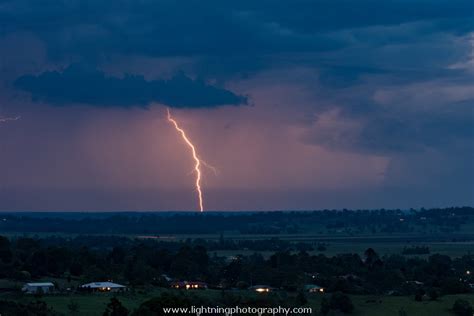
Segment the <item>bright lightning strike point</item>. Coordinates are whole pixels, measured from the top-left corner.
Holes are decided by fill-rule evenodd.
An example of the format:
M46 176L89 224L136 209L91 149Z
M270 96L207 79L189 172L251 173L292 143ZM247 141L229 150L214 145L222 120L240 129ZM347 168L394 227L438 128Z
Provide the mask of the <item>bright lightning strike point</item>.
M195 187L198 194L199 209L202 213L204 210L203 201L203 197L201 185L201 164L208 166L209 165L200 160L197 154L195 147L189 139L186 134L184 130L180 128L177 122L171 115L169 108L167 110L167 117L168 121L172 123L177 131L179 132L183 139L190 148L192 153L192 156L195 162L194 170L196 173Z

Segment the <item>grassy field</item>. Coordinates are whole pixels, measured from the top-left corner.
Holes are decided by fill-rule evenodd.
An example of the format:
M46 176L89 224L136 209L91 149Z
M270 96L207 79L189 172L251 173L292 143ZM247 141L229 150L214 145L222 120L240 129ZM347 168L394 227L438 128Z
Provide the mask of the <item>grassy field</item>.
M353 315L358 316L399 316L400 310L404 310L406 315L427 316L452 316L451 307L456 299L464 299L474 305L474 294L456 295L443 296L437 301L429 301L417 302L411 297L353 295L351 298L355 308ZM52 296L44 296L42 299L56 311L65 315L69 314L68 306L71 302L75 302L79 307L80 315L95 316L101 316L106 306L114 294L109 294L101 293L99 294ZM159 295L163 290L158 289L153 291L131 294L120 294L116 296L131 312L143 302L151 298ZM323 296L316 294L307 296L309 300L307 305L313 308L313 314L318 315L320 308L321 301ZM209 298L216 297L222 293L219 291L207 290L194 292L195 295L203 295ZM22 297L17 300L25 302L35 299L32 297ZM240 294L249 295L255 295L247 292Z
M238 234L231 234L225 235L225 238L231 240L258 240L274 238L291 242L308 242L313 244L324 243L328 248L324 251L311 251L310 254L317 254L322 253L331 256L346 253L357 253L362 255L367 248L374 248L380 255L393 254L401 254L404 247L423 246L428 246L431 254L437 253L457 257L469 254L474 253L474 241L445 241L441 235L429 235L418 233L396 234L369 234L353 236L348 234L340 233L342 234L290 234L268 235ZM181 240L199 238L209 240L218 240L219 235L174 235L170 240ZM219 255L227 256L236 254L249 255L255 253L256 251L243 249L237 250L228 250L214 251ZM257 251L266 257L275 251Z
M109 293L85 294L55 295L45 295L40 300L44 301L56 311L66 315L70 314L68 307L73 301L79 308L80 315L92 316L97 315L102 315L112 297L117 297L122 303L125 306L131 311L137 308L143 302L153 297L159 296L161 290L154 290L154 291L138 293L115 294ZM36 298L32 296L11 296L3 298L12 299L24 303L36 300Z
M423 246L428 246L430 249L430 254L438 253L451 256L452 257L459 257L470 253L474 253L474 243L470 242L432 242L414 243L396 242L390 243L386 242L354 243L350 244L342 242L332 242L327 245L327 250L322 253L328 255L334 255L348 252L350 247L350 252L354 252L362 255L366 249L370 247L375 249L380 255L391 254L401 254L404 247ZM320 253L316 251L311 252L314 254Z
M474 254L474 242L430 242L414 243L377 241L375 240L371 242L352 242L348 240L344 240L342 241L334 241L325 243L327 249L324 251L316 251L318 250L309 251L310 254L314 255L323 254L327 256L332 256L347 253L357 253L362 256L365 250L372 247L379 255L402 254L402 253L404 247L422 246L428 246L430 249L430 254L426 255L414 255L420 257L426 257L434 253L446 255L453 257L460 257L469 254ZM265 257L272 255L274 251L235 250L234 250L221 250L217 251L211 251L211 253L215 253L220 256L250 255L256 252L261 254Z
M474 241L454 241L438 240L439 235L427 235L418 233L402 234L379 234L372 235L363 235L353 236L346 234L290 234L268 235L240 234L231 234L225 235L225 238L231 240L258 240L274 238L291 242L308 242L313 244L324 243L328 248L324 251L311 251L310 254L324 254L330 256L350 252L362 255L367 248L374 248L379 255L394 254L401 254L404 247L419 246L428 246L430 249L430 254L438 253L455 257L474 253ZM181 241L198 238L217 241L221 235L213 234L193 235L176 235L164 236L155 240L164 241ZM228 250L210 251L222 256L231 256L239 254L248 255L258 252L266 257L274 253L274 251L259 251L241 249L237 250ZM38 237L56 236L67 237L76 237L76 235L58 234L21 234L21 236ZM117 235L123 237L138 238L134 235ZM8 234L9 237L20 236L19 234Z
M452 316L454 315L450 310L453 304L456 299L464 299L468 301L473 305L474 303L474 295L453 295L441 297L439 301L432 301L416 302L413 297L406 297L384 296L380 297L368 296L350 296L355 307L353 315L358 316L400 316L399 312L403 309L408 316L416 315L417 316ZM313 308L319 311L320 301L320 297L310 303Z

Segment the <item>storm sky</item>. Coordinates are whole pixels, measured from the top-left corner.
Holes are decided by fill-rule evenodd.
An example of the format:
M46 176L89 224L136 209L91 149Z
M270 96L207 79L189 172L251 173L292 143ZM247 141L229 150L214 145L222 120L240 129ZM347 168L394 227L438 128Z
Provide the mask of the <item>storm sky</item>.
M0 118L22 117L0 123L0 210L104 211L123 210L196 210L192 156L189 150L166 119L167 106L195 144L201 158L218 169L217 175L205 167L203 185L206 210L273 210L437 207L474 205L474 2L470 0L356 0L241 0L237 1L91 0L36 1L32 0L0 0Z

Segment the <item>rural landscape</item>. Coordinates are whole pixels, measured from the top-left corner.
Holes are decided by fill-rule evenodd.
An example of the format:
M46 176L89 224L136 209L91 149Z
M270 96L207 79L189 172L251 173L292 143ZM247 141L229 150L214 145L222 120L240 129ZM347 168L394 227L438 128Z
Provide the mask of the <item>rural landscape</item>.
M0 310L6 315L164 315L163 307L217 306L288 307L311 307L311 315L472 315L474 303L474 217L472 207L444 209L413 210L271 212L145 213L2 213L0 247L1 272L0 289ZM26 289L26 284L39 284L38 288Z

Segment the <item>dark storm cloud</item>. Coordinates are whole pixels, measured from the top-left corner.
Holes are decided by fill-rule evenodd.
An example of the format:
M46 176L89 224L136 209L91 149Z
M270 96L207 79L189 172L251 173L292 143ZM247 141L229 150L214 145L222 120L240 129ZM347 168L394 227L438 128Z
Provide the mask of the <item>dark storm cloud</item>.
M270 19L261 20L256 11L262 8L253 8L252 2L230 3L218 1L188 1L184 2L170 1L62 1L43 4L28 0L6 1L0 9L0 30L5 33L10 32L33 32L48 43L50 55L60 58L65 54L78 54L87 58L95 58L104 54L134 54L152 56L165 56L218 55L254 52L265 53L272 53L280 51L323 50L341 46L336 40L317 34L299 34L281 28Z
M111 55L163 57L189 56L196 57L194 70L204 77L227 77L237 73L244 76L268 68L287 63L319 68L322 60L310 54L338 51L343 48L366 44L363 50L367 53L380 46L409 42L417 42L424 37L447 33L464 34L474 29L474 6L472 0L414 0L388 1L362 0L355 3L351 0L329 1L288 0L196 1L147 0L143 1L120 0L116 1L104 0L91 1L69 0L40 2L32 0L0 0L0 34L9 34L21 32L32 33L46 43L49 58L69 62L71 56L94 63L106 62ZM331 69L323 65L325 75L320 79L335 87L355 83L359 77L351 67L370 68L375 69L374 65L365 65L351 56L347 56L352 63ZM408 30L400 33L384 28L391 27L404 29L400 25L414 25ZM394 56L395 61L410 58ZM310 58L303 58L301 54L309 54Z
M143 76L131 75L126 75L122 78L110 77L99 71L88 69L79 65L71 65L62 72L45 72L37 76L27 75L18 78L14 84L18 88L31 93L33 100L42 101L55 105L62 106L73 104L87 104L102 107L121 107L146 106L153 101L173 107L189 108L212 107L223 105L235 105L246 104L246 97L239 96L230 91L209 85L200 80L193 80L183 74L179 74L168 80L145 80Z
M353 66L339 66L341 65L326 66L324 65L319 68L320 72L319 78L320 82L330 87L335 88L342 88L350 86L358 82L361 77L365 75L380 74L387 73L385 69L371 67Z
M457 75L444 69L458 59L466 50L446 40L446 35L459 36L474 29L474 2L470 0L389 0L385 1L367 0L355 1L349 0L291 0L193 1L149 0L141 1L119 0L66 0L41 2L30 0L0 0L0 33L30 32L46 42L49 56L68 62L73 57L99 64L115 54L124 56L143 55L155 57L172 56L193 56L193 73L206 78L226 80L238 72L243 78L260 70L289 65L316 69L319 73L320 95L345 95L344 89L359 85L368 77L376 76L382 81L417 81L436 77ZM68 69L63 73L45 73L37 77L23 76L17 80L16 86L32 93L34 98L56 104L85 103L106 106L114 104L122 106L145 105L152 101L162 102L174 106L210 106L245 103L245 99L230 92L179 76L167 82L159 81L148 82L141 77L108 78L98 72L83 74L80 70ZM410 141L425 140L430 137L412 137L413 131L419 131L419 121L412 121L412 112L392 114L380 110L371 98L380 83L372 83L366 94L350 95L341 103L345 115L352 117L366 116L366 121L370 123L355 142L364 147L383 148L386 137L392 137L389 127L404 124L401 135L407 135ZM433 117L433 122L422 123L429 127L438 120L436 115L423 116L424 122ZM429 128L422 128L423 133L437 132ZM325 53L326 61L316 54ZM393 148L399 148L398 142L393 142Z
M49 56L61 60L74 56L84 60L101 63L113 55L164 57L189 56L193 58L193 72L199 76L225 81L237 73L244 79L262 70L278 67L306 67L318 71L318 83L300 81L305 86L320 85L318 96L328 99L340 109L342 119L363 120L365 125L357 132L342 138L338 135L348 131L333 130L308 137L307 141L333 148L380 153L416 150L428 146L442 146L456 139L473 139L468 127L473 121L471 108L452 105L449 114L435 108L428 111L416 111L419 105L401 100L383 108L373 100L373 93L387 85L407 85L437 78L453 78L465 83L473 79L461 70L447 69L465 56L469 47L454 40L474 30L474 2L470 0L389 0L385 1L319 0L315 1L301 0L185 1L158 0L154 1L107 0L89 1L70 0L41 2L30 0L0 0L0 33L29 32L35 34L47 44ZM37 77L24 76L17 80L16 86L30 92L34 98L55 104L86 103L104 106L117 105L122 106L145 105L153 101L166 103L172 106L210 106L245 103L245 98L228 91L194 81L181 75L169 81L147 81L141 77L108 78L97 72L83 74L80 70L68 69L63 73L45 73ZM315 102L314 111L319 114L330 109Z
M428 148L448 148L458 141L474 140L474 119L472 105L458 109L456 115L445 113L425 113L421 112L410 115L401 115L384 117L384 113L377 115L373 115L364 128L357 142L350 145L361 150L365 150L369 152L386 154L412 152L422 151ZM458 106L453 104L449 106Z
M342 30L420 22L430 22L439 30L463 33L473 29L473 18L474 6L471 0L446 1L440 0L413 0L391 1L362 0L355 3L351 0L332 1L328 0L313 1L303 0L255 1L251 0L233 1L182 1L160 0L156 1L104 0L91 1L71 0L39 2L32 0L2 0L0 8L0 32L33 32L49 44L49 52L59 58L66 54L78 54L84 57L93 58L109 53L132 54L155 56L223 55L318 51L338 48L347 44L344 40L327 34Z
M342 108L337 117L337 123L333 125L326 125L311 132L304 137L305 142L316 144L335 150L381 155L388 155L421 152L431 148L448 151L457 146L474 145L474 99L453 103L443 103L441 108L436 106L436 100L433 99L428 110L421 108L409 102L401 105L409 107L409 110L400 110L400 105L396 103L390 108L383 107L379 104L367 100L367 104L362 104L357 113L357 108L351 105L349 110ZM316 127L320 123L316 120Z

